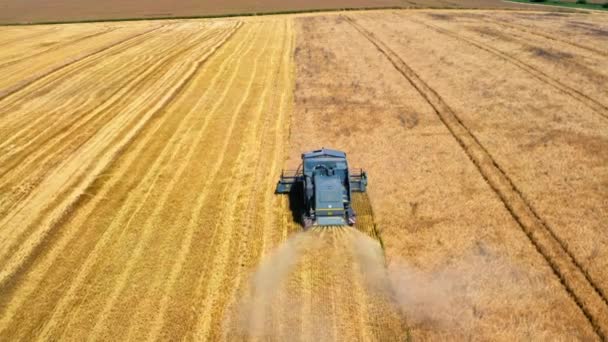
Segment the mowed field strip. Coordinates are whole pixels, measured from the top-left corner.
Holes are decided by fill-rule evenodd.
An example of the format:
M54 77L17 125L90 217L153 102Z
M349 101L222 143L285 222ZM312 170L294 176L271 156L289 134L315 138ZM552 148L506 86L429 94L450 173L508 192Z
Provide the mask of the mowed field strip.
M608 338L608 241L604 230L608 217L608 68L605 14L444 10L387 11L193 20L180 20L0 27L0 251L0 340L315 340L494 339L556 339L595 340ZM302 151L325 146L347 151L351 165L370 171L369 194L356 195L353 203L359 215L356 228L314 229L305 233L293 219L288 198L274 195L274 187L282 168L296 168ZM441 312L421 316L425 302L411 301L389 272L402 264L441 280Z

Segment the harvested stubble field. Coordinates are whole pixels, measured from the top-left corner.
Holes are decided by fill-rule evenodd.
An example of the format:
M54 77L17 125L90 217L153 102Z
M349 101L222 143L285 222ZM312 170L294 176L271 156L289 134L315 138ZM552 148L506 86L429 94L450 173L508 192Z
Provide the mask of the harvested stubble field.
M5 340L168 340L443 340L448 339L515 340L598 340L608 338L608 242L605 231L608 220L608 28L605 14L481 11L401 10L250 18L0 27L0 252L0 339ZM297 167L300 152L324 145L347 151L351 165L366 168L370 175L369 194L354 198L359 217L356 228L314 229L302 234L290 211L288 199L272 194L281 168Z

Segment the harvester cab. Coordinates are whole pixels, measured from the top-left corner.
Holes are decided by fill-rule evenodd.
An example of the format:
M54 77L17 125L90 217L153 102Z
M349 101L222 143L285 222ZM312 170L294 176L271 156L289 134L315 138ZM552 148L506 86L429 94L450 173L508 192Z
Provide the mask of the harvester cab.
M356 221L356 215L352 207L351 192L366 192L367 176L364 170L349 170L345 152L323 148L322 149L308 152L302 154L302 165L295 171L283 171L276 188L276 194L295 194L303 197L301 220L306 229L312 226L327 226L354 225Z

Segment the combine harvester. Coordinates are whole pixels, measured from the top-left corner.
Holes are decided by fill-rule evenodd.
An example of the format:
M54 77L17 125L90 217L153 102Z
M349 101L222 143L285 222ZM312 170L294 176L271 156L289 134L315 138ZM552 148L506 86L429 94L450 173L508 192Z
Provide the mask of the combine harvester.
M351 192L365 192L367 184L367 173L360 168L354 172L349 170L345 152L323 148L322 149L308 152L302 154L302 163L297 171L283 171L275 192L279 194L292 194L292 200L299 200L298 195L303 194L303 208L297 208L303 211L301 215L302 223L305 229L315 226L341 226L347 224L351 226L356 223L356 215L351 205L352 201Z

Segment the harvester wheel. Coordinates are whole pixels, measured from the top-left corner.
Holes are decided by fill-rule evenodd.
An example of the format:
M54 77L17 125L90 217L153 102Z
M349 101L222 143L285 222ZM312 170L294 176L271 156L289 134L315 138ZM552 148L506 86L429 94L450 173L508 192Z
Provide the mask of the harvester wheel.
M314 224L313 220L309 217L307 215L303 214L302 217L302 223L304 227L305 231L306 230L310 229L313 225Z
M348 220L348 225L350 226L354 226L356 222L356 215L353 209L352 208L348 208L347 210Z

